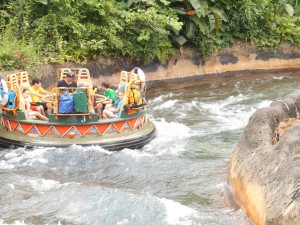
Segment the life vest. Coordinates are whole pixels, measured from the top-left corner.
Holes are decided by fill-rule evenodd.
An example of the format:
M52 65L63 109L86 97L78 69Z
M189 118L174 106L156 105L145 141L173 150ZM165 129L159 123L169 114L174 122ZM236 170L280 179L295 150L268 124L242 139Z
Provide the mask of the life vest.
M133 108L138 107L141 105L142 105L143 100L142 99L142 95L140 91L139 86L138 84L133 84L130 89L128 96L128 104L133 107Z

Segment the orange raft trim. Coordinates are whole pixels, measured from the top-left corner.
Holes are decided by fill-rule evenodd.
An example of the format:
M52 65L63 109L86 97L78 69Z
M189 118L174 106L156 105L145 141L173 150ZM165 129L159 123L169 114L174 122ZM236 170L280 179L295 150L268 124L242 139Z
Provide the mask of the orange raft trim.
M91 136L100 135L102 136L108 134L115 133L119 133L126 130L135 129L139 129L143 124L147 122L146 120L146 116L142 114L142 116L128 120L120 121L109 122L104 124L78 125L62 125L40 124L35 124L24 122L18 122L4 118L0 121L7 131L16 131L25 134L37 134L40 136L58 137L62 137L66 136L72 139L77 136Z

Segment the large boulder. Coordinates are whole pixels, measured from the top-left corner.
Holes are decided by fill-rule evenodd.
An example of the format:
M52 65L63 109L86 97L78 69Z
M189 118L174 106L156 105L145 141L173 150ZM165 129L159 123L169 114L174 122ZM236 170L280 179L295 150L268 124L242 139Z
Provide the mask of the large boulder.
M300 91L296 91L283 99L272 103L269 107L258 109L251 117L242 135L232 156L230 163L229 180L235 199L240 206L246 213L253 224L258 225L300 225L300 125L295 125L288 128L283 135L278 135L278 127L283 121L287 121L292 119L297 120L300 107Z

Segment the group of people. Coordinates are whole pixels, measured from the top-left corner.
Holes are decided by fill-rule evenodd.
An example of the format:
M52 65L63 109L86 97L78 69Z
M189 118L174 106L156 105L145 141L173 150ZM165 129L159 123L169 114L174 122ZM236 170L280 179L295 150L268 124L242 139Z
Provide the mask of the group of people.
M23 87L22 92L23 97L25 101L25 114L27 118L35 116L37 119L48 121L48 119L45 114L45 110L49 115L54 107L49 103L42 102L41 99L46 95L51 95L51 93L45 90L41 87L41 81L38 77L33 79L32 80L32 86L28 88L29 87Z
M23 98L25 99L25 114L27 118L34 116L39 119L47 121L49 120L44 112L46 111L48 115L52 112L53 106L49 103L41 102L42 98L46 95L51 95L51 93L45 90L41 86L41 81L38 77L37 78L32 79L32 86L29 88L25 87L22 91ZM121 90L116 91L110 88L109 84L105 82L101 83L101 88L104 92L103 95L107 98L102 102L97 105L95 99L93 99L94 103L94 107L97 111L99 119L104 119L116 117L119 117L124 96L124 92ZM66 78L59 81L57 87L77 88L77 84L75 81L76 75L71 71L66 74ZM140 68L136 67L131 71L137 74L141 80L145 81L145 74Z

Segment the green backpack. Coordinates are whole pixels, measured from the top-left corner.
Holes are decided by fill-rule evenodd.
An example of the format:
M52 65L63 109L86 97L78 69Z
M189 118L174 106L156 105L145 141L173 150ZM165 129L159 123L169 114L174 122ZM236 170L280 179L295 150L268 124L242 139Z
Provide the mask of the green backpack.
M82 90L75 90L73 94L74 94L74 106L75 112L86 113L88 113L88 102L87 95L86 91Z

